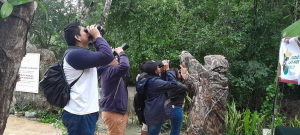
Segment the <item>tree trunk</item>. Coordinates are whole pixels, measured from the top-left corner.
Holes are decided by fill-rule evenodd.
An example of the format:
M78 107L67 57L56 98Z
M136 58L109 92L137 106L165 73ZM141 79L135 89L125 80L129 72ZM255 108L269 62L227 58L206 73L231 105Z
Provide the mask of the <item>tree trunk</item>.
M6 127L7 119L9 115L10 104L12 100L14 90L16 85L17 77L22 58L26 55L26 46L27 36L32 20L34 13L34 2L23 4L19 6L14 6L12 14L8 18L4 19L0 19L0 78L0 134L3 134L5 127ZM0 1L0 7L3 5Z
M83 11L84 6L82 2L82 0L77 0L77 15L81 15L82 13L82 9Z
M103 12L101 16L100 22L100 26L103 28L106 22L107 17L111 6L112 0L106 0L104 10L103 8Z

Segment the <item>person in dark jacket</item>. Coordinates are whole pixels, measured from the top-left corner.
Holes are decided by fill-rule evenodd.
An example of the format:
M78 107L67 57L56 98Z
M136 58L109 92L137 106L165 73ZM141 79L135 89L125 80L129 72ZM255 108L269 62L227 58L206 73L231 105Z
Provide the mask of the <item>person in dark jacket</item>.
M137 92L142 94L146 93L147 98L145 102L145 109L144 111L145 121L148 126L148 135L158 135L162 126L163 123L167 120L171 118L172 118L173 110L171 102L169 98L168 97L167 91L176 87L177 87L177 83L175 73L174 71L168 71L169 67L168 63L164 63L163 65L161 61L147 61L143 64L142 69L143 67L143 72L146 72L140 75L138 80L139 80L136 84L136 88ZM164 70L166 70L166 79L164 80L160 78L158 74L162 72ZM162 67L162 64L164 68L160 68Z
M181 127L183 120L183 115L182 106L184 102L184 97L185 99L187 89L186 85L183 84L179 81L183 79L182 78L181 74L177 68L170 68L170 71L174 71L176 74L176 78L178 79L177 83L177 87L172 89L173 90L168 91L168 94L171 101L172 105L174 105L173 116L171 119L171 131L170 135L179 135L180 133Z
M128 95L128 91L126 85L124 81L124 77L128 71L130 66L129 64L129 60L127 56L123 51L122 47L117 47L114 51L118 54L120 63L118 63L117 56L116 57L110 64L106 66L102 66L97 68L99 78L101 81L101 89L103 92L103 97L101 101L100 102L100 106L102 110L102 118L106 126L108 135L125 135L126 126L128 119L127 109Z

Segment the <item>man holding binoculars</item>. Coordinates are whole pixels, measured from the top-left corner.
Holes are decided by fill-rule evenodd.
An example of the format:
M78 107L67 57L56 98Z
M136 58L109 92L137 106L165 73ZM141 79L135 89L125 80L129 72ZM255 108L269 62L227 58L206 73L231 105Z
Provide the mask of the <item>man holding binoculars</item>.
M64 108L62 115L62 121L65 127L66 126L68 131L68 135L94 135L96 123L98 119L99 115L98 92L98 80L97 71L96 67L103 66L108 64L112 62L114 58L111 48L105 39L104 39L95 25L88 26L85 32L85 28L81 26L78 22L74 22L67 25L64 30L64 37L68 46L65 56L63 60L63 67L66 79L69 84L76 82L71 88L70 95L70 99L68 103ZM94 41L98 44L95 47L97 51L93 52L85 48L89 45L89 36L92 36Z

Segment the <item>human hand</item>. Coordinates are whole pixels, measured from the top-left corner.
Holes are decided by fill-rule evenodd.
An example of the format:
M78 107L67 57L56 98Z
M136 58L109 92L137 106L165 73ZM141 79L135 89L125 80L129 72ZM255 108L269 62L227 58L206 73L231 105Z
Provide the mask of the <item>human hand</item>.
M181 77L182 75L183 79L187 79L186 78L188 74L187 70L184 66L180 65L181 69Z
M162 62L164 66L163 68L166 72L167 71L169 70L169 60L163 60Z
M86 29L87 29L89 34L93 37L94 40L94 42L97 37L102 37L99 31L100 30L98 30L96 25L89 25L91 26L87 26Z
M119 48L115 48L114 51L119 55L120 52L124 52L123 51L122 47L117 47Z

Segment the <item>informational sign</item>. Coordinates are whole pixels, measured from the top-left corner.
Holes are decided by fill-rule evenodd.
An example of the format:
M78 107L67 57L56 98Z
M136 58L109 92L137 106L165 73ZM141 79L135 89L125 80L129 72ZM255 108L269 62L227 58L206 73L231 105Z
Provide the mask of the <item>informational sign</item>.
M290 83L297 84L295 85L300 85L300 40L299 42L300 37L286 37L281 40L281 44L279 54L279 82Z
M17 83L15 92L16 91L29 92L34 93L38 93L39 85L39 72L40 58L40 54L38 53L27 53L23 59L22 58L21 66L19 70L20 77L20 81L18 82Z

